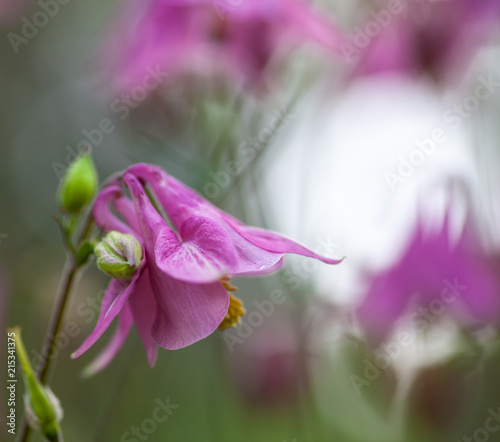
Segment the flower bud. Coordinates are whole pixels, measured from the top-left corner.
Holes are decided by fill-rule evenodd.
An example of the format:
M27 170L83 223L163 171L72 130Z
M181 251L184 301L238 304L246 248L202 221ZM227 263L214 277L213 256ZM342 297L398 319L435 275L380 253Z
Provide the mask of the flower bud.
M47 440L55 442L62 440L59 424L63 416L63 411L59 401L49 387L42 385L35 375L33 371L21 337L20 328L14 330L16 337L16 349L21 362L22 369L26 385L26 393L24 398L26 411L26 416L29 426L34 429L40 431Z
M49 387L44 387L44 402L37 404L35 400L39 399L34 396L25 395L25 401L26 419L30 427L42 433L48 441L57 442L62 440L61 434L58 423L59 423L63 416L63 411L59 399L57 398ZM42 409L42 415L40 412Z
M131 280L136 271L139 267L142 260L142 246L132 234L124 234L116 231L112 231L106 235L102 241L95 246L94 251L97 258L97 264L100 269L111 277L121 280Z
M87 204L91 201L98 187L98 179L95 167L91 157L88 153L77 158L70 166L62 180L58 194L58 200L60 208L63 212L77 213Z

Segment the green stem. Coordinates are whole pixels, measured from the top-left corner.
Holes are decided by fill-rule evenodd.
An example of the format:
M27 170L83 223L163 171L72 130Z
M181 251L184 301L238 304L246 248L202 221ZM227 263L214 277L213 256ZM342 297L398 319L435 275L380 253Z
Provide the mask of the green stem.
M77 264L75 255L73 250L68 250L66 262L61 276L61 280L52 314L42 348L42 357L37 367L37 378L43 384L45 384L49 373L51 363L53 358L50 357L56 344L55 338L58 334L63 322L64 312L69 298L81 267ZM86 215L82 227L81 232L76 241L77 246L90 234L93 221L91 210ZM26 418L24 418L21 427L18 438L18 442L26 442L29 440L31 429L28 425ZM76 246L75 250L79 249Z
M63 272L59 290L54 308L49 324L42 348L42 357L37 369L37 376L41 383L45 385L49 371L51 359L51 354L55 345L55 339L62 325L64 313L74 281L78 271L74 256L70 255L67 260Z

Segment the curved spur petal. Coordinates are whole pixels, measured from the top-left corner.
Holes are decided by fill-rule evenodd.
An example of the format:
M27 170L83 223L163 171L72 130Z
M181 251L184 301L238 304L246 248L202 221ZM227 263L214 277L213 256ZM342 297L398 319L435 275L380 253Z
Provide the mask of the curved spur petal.
M130 167L126 172L138 178L147 181L164 209L171 220L175 228L180 231L185 220L193 216L206 216L203 212L203 206L208 203L199 195L195 191L169 175L157 166L141 163Z
M159 233L167 224L153 206L146 194L141 184L133 174L125 173L124 180L130 190L137 218L145 248L151 259L154 259L154 249L157 237Z
M97 197L93 209L93 216L96 223L104 232L117 231L124 233L133 233L133 229L124 223L114 214L110 211L110 204L116 200L123 197L122 189L116 185L112 185L102 190Z
M125 197L121 197L114 201L114 206L119 214L123 216L125 220L128 224L135 232L139 233L140 229L136 215L133 202L129 199Z

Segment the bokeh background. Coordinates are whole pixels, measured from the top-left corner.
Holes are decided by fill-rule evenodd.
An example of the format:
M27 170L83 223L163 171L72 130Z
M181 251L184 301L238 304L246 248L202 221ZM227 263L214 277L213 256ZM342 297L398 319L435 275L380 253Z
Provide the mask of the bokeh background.
M218 333L179 351L160 351L156 365L151 370L135 331L109 368L87 380L80 374L106 340L75 361L69 357L93 328L108 279L90 262L68 307L63 328L76 322L78 331L61 335L50 384L64 406L63 432L67 441L314 441L379 442L402 441L500 441L500 258L500 31L498 1L318 1L313 4L279 1L249 2L89 1L1 1L0 6L0 168L0 329L20 324L28 351L34 362L41 346L65 257L54 215L58 211L55 195L64 170L89 142L101 180L135 162L156 163L214 203L249 224L276 230L323 254L347 259L336 267L291 255L280 273L263 278L233 280L248 311L246 327ZM432 303L454 278L468 287L455 303ZM158 401L178 406L163 423L153 420ZM152 70L158 74L152 90L145 92L143 83ZM2 374L6 376L6 338L0 341ZM24 410L18 383L17 423L19 429ZM271 312L265 315L257 307L273 299ZM1 390L0 415L6 415L6 398ZM2 423L0 440L13 440ZM418 308L427 308L427 316L413 317ZM141 439L130 434L134 426L141 428Z

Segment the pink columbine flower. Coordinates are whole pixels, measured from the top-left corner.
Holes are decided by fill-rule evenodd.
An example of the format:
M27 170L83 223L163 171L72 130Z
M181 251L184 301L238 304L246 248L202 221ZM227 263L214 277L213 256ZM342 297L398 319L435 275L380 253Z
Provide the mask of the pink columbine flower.
M366 295L357 312L362 324L371 331L373 336L383 337L390 332L400 318L407 314L412 325L422 329L442 316L452 316L464 324L497 322L500 318L500 277L497 257L486 252L482 246L479 236L470 218L466 223L459 238L455 240L451 240L449 212L441 227L433 230L425 230L420 222L402 255L392 266L370 278Z
M271 59L287 50L291 45L305 41L313 42L327 51L339 52L339 34L334 26L314 11L304 0L151 0L137 3L123 19L126 24L124 34L117 39L109 54L112 59L118 57L119 82L122 88L128 89L142 83L146 68L159 66L163 70L172 73L186 71L196 72L203 75L222 71L241 84L259 83Z
M132 325L136 326L151 365L155 362L158 346L168 349L180 349L203 339L217 329L235 325L244 311L240 300L227 292L236 290L227 280L231 276L268 274L282 267L284 253L293 253L319 259L330 264L338 264L340 260L324 258L290 240L270 231L247 226L211 204L195 192L156 166L139 164L125 171L121 178L108 185L97 197L93 212L96 223L105 232L116 232L133 236L143 250L135 251L126 244L105 244L118 258L109 263L116 277L111 281L103 300L96 327L73 356L78 357L94 344L117 316L120 324L110 343L90 368L93 373L108 364L122 345ZM119 259L132 266L135 272L120 279ZM160 214L146 193L147 187L160 207ZM131 199L124 194L122 184L130 191Z

